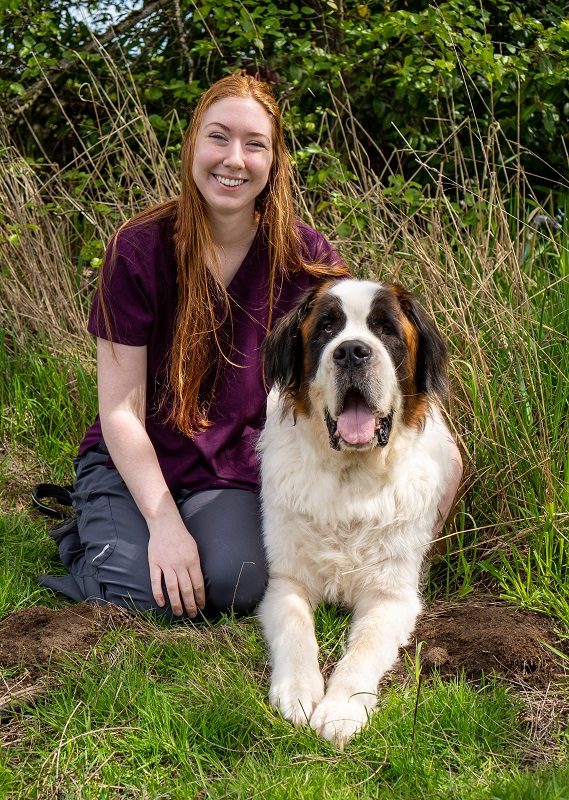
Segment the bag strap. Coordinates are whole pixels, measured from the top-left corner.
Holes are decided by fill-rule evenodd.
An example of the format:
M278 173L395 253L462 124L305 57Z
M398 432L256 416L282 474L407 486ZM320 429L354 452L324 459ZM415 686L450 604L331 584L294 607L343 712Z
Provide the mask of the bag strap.
M47 499L54 501L60 505L72 507L71 491L74 490L72 486L63 486L47 483L41 483L32 487L31 492L32 503L45 515L56 519L63 520L69 519L72 515L59 510L41 501Z

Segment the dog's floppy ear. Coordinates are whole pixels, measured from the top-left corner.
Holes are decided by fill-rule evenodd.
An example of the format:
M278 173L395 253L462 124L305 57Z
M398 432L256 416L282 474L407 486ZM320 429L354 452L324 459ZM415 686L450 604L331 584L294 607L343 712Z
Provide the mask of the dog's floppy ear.
M416 388L420 393L437 395L443 399L448 390L447 377L447 344L435 325L412 293L398 286L397 293L403 311L416 328L419 334L416 369Z
M285 393L292 394L300 388L302 377L303 359L302 338L300 332L300 327L318 290L316 286L303 296L298 305L279 320L267 335L261 347L261 353L263 364L264 379L269 388L276 387Z

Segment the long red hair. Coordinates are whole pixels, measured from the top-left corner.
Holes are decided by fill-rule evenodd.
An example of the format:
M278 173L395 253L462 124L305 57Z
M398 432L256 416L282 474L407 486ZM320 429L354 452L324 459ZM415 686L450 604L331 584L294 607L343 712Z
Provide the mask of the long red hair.
M221 280L216 279L207 265L217 264L206 205L192 177L192 169L197 134L206 111L216 102L225 98L253 98L262 105L271 120L273 157L267 184L256 200L256 211L267 242L269 259L268 294L270 328L279 275L305 270L316 276L345 275L348 269L342 264L332 265L320 262L307 262L302 253L302 244L295 218L292 191L292 166L284 135L280 111L268 84L246 75L237 74L227 76L213 84L201 98L191 118L181 150L181 185L179 197L143 212L125 223L122 227L148 223L168 217L174 220L174 239L177 268L178 303L168 372L169 384L166 396L169 408L168 417L183 433L191 437L208 426L208 411L211 400L211 388L219 371L229 356L218 336L219 329L230 311L228 294ZM101 275L101 291L103 311L109 334L111 328L104 297L106 263ZM209 400L203 391L206 375ZM112 270L112 250L108 266Z

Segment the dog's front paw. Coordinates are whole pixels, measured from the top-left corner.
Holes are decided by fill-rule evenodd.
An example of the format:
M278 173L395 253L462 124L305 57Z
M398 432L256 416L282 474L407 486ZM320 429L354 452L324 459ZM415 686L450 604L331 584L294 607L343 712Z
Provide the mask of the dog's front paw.
M273 679L271 683L270 700L273 707L281 712L285 719L291 722L296 726L308 723L314 709L324 696L324 682L322 677L319 673L312 676L300 676L292 678Z
M369 710L363 703L355 699L347 701L336 700L325 698L316 708L310 720L310 726L322 737L336 744L339 749L343 750L346 743L368 720Z

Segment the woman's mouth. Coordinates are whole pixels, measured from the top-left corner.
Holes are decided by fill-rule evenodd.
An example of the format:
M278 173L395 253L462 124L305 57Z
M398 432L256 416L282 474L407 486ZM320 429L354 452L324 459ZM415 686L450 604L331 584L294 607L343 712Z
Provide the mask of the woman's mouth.
M240 186L247 181L244 179L235 179L229 178L214 174L213 177L222 185L227 187L232 188Z

